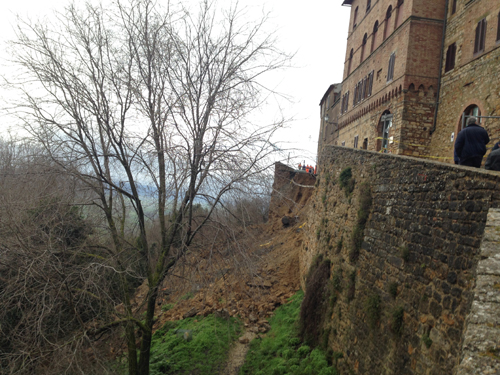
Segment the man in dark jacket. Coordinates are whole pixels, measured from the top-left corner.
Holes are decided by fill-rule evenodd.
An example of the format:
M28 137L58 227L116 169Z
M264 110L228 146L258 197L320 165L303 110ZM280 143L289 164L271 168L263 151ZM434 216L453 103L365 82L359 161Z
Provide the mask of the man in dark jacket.
M497 148L494 147L492 151L490 153L486 161L485 165L485 169L489 170L500 171L500 148L496 147ZM497 143L495 146L499 144Z
M460 161L460 165L470 166L480 168L483 157L486 152L486 145L490 140L486 130L480 126L476 124L478 118L474 117L469 117L467 121L467 127L459 132L455 144L455 151Z

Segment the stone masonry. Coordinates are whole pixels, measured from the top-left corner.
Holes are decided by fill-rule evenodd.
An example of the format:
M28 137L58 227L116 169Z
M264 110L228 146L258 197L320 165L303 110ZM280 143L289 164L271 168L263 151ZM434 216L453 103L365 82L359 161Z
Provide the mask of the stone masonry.
M485 231L480 251L481 260L478 262L477 269L476 283L471 311L466 321L466 327L461 362L456 375L489 374L500 374L500 243L500 210L491 208L488 214Z
M322 254L332 261L331 280L335 291L330 300L328 318L323 323L323 341L336 352L343 352L344 358L338 362L341 373L372 374L427 374L431 375L456 374L462 357L460 371L474 361L481 360L491 369L499 364L498 321L484 322L484 310L498 299L499 284L481 276L490 277L490 265L500 261L492 252L497 231L491 224L493 212L500 207L500 173L413 158L326 145L320 160L317 186L311 202L307 224L304 228L307 235L300 258L301 275L305 275L315 256ZM371 202L366 222L361 229L361 247L353 257L353 242L359 234L359 220L363 196L370 193ZM487 327L498 340L479 345L474 342ZM340 187L340 174L350 167L352 174L351 189ZM492 292L484 291L487 283Z

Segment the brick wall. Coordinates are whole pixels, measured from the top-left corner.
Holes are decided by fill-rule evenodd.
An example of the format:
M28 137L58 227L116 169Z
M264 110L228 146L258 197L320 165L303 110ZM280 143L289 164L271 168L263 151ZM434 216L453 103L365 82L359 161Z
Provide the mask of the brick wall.
M305 228L307 236L300 258L301 275L306 274L314 256L323 254L332 260L332 277L335 287L335 297L330 302L329 318L324 322L323 331L329 347L345 355L338 365L343 373L376 374L453 374L459 362L465 320L470 309L480 246L488 211L491 207L500 208L500 173L491 172L402 156L397 156L331 146L327 146L321 156L319 182L311 202L309 218ZM372 203L369 216L364 229L362 247L357 258L352 256L351 237L357 222L362 183L370 184ZM339 185L339 174L350 166L355 183L353 193L347 194Z
M381 135L380 118L383 113L388 111L394 115L390 136L396 141L389 147L390 152L414 155L428 155L429 130L432 127L438 80L440 51L444 12L444 0L434 1L429 5L429 1L419 0L406 0L401 7L397 9L397 1L384 0L374 1L369 12L366 12L366 1L354 1L352 5L350 31L348 38L342 95L349 91L348 111L340 115L337 145L343 142L351 148L354 144L354 137L359 136L359 148L363 139L368 138L368 149L375 150L380 142L375 139ZM375 72L371 96L354 105L355 85L371 72ZM390 56L395 52L396 56L393 81L387 82L388 65ZM373 53L370 53L373 35L373 25L379 21L379 29L376 36ZM361 62L361 45L365 33L369 36ZM387 8L393 6L393 14L387 26L385 20ZM354 52L350 72L347 65L351 48ZM356 7L358 7L357 26L353 30L353 18ZM388 26L388 37L384 40L384 30ZM409 102L412 108L406 107ZM418 91L420 95L413 95Z

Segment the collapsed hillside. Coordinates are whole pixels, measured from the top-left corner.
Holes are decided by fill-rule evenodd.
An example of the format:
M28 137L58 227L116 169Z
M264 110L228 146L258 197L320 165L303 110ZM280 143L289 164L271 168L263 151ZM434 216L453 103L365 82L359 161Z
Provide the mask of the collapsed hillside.
M189 254L185 258L163 282L155 314L158 318L155 324L157 330L166 322L196 316L206 316L213 313L224 316L238 316L243 319L246 327L255 333L268 331L267 319L278 306L282 305L300 288L299 265L299 252L303 245L304 224L306 207L314 189L315 176L298 171L278 163L276 167L275 178L268 222L251 227L237 233L239 247L223 248L216 251L207 250ZM140 312L147 288L144 283L137 291L134 300L134 307Z

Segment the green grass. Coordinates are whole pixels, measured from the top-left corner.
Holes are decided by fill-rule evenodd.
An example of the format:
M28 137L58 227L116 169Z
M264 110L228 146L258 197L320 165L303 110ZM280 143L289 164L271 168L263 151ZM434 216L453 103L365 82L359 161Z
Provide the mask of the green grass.
M265 337L255 339L251 342L250 349L247 355L245 363L240 370L240 374L269 375L285 374L294 375L310 374L311 375L337 375L336 369L329 364L325 352L317 348L315 349L301 343L301 341L298 337L298 322L301 303L304 295L301 290L291 298L289 303L276 310L275 314L269 321L271 329Z
M152 344L150 366L150 375L170 374L174 375L187 374L208 375L215 374L223 369L231 345L237 338L241 331L241 322L234 318L228 320L211 315L205 318L190 318L174 322L168 322L154 334ZM189 338L186 341L184 335Z

